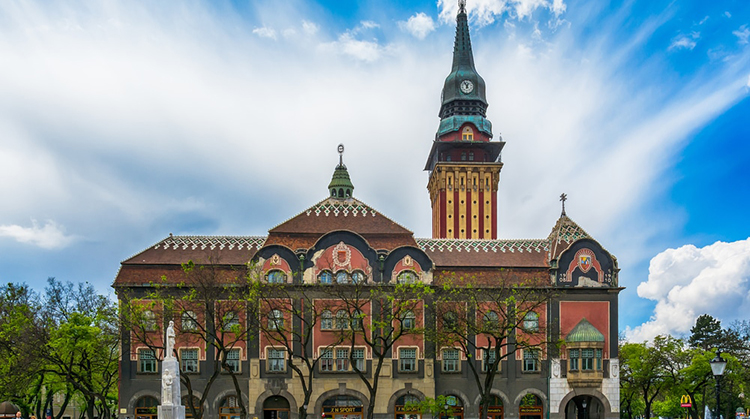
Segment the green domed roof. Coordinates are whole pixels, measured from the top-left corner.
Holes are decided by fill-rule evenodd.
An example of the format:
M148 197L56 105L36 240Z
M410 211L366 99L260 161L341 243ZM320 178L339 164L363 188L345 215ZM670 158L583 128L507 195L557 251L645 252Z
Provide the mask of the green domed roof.
M593 342L604 342L606 337L599 331L587 320L584 317L571 331L565 338L566 343Z
M343 163L343 153L344 149L343 145L339 145L338 149L340 156L340 162L336 167L333 174L332 179L328 186L329 192L332 198L344 199L352 197L354 187L351 181L347 168Z

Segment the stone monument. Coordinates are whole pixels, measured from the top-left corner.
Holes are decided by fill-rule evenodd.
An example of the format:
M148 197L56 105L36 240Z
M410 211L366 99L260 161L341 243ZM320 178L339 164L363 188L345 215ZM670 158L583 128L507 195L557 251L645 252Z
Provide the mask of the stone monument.
M178 361L174 355L175 335L174 326L174 322L170 320L166 335L165 356L162 362L161 395L161 405L159 405L157 411L159 419L185 419L185 407L181 404L180 370Z

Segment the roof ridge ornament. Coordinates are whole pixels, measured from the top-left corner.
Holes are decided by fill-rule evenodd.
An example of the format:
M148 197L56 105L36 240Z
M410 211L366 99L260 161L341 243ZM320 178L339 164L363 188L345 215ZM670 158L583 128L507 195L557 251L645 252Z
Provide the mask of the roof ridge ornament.
M459 14L463 13L466 13L466 0L458 0L459 11L458 12Z
M562 208L561 217L564 216L566 216L565 206L565 202L567 199L567 194L563 193L560 196L560 200L562 204Z
M348 199L352 197L354 187L352 183L347 169L343 162L344 144L339 144L337 148L340 157L339 162L334 171L331 181L328 186L330 198L341 200Z

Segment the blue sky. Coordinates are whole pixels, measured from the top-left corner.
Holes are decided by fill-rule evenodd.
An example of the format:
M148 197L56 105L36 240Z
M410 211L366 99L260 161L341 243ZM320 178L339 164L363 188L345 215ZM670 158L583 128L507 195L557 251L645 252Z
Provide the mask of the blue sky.
M437 126L440 90L450 68L456 6L455 1L189 1L162 3L123 0L19 1L0 2L0 195L0 281L43 287L47 277L92 283L107 293L121 261L170 234L259 235L324 197L337 158L336 145L343 142L356 196L423 237L430 235L427 175L421 171ZM648 339L659 333L686 334L698 314L710 313L727 324L750 311L750 225L747 221L750 114L750 2L667 1L467 0L477 69L484 76L495 135L506 140L499 197L499 235L504 238L545 238L559 215L559 193L568 193L567 213L618 258L621 270L620 329L634 340Z

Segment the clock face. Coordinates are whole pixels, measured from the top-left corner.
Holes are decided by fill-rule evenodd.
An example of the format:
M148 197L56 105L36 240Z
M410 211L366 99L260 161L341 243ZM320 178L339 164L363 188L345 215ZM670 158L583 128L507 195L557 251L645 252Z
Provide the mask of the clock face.
M460 89L462 92L467 94L473 91L474 87L472 82L469 80L463 80L460 85Z

